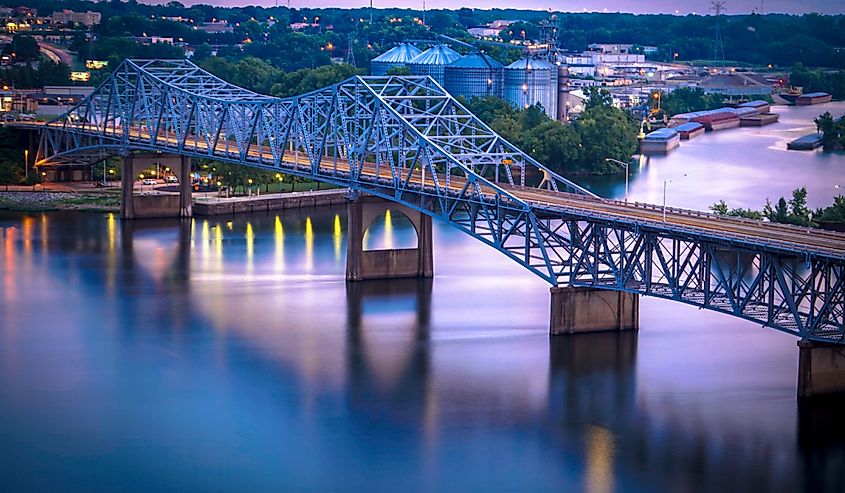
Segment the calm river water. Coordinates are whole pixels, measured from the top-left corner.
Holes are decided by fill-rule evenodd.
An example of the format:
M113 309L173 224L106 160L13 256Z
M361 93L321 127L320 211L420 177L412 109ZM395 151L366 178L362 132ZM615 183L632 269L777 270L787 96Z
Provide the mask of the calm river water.
M548 338L548 285L492 250L443 224L435 224L435 280L345 284L345 209L325 208L232 218L122 223L111 214L0 214L0 491L259 491L304 490L387 491L501 490L613 492L838 491L845 489L845 403L835 400L796 405L797 351L795 337L733 318L661 300L642 299L640 333ZM845 156L780 151L777 146L796 132L803 109L780 109L784 123L761 130L737 129L700 137L667 157L646 162L632 184L632 198L657 202L665 177L682 176L671 185L669 203L699 209L721 198L748 207L806 184L814 206L830 202L835 182L845 182ZM402 246L414 240L412 230L398 216L375 223L366 240L373 246ZM603 182L591 186L619 196L620 184Z

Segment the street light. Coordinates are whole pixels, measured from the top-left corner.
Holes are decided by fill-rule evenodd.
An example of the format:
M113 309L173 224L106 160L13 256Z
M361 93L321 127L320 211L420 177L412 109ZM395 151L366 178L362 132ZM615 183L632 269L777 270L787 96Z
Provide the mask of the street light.
M670 184L672 180L664 180L663 193L663 220L664 224L666 221L666 206L667 186L669 182Z
M629 202L628 201L629 183L629 163L620 161L612 158L606 158L605 161L615 163L624 166L625 170L625 203Z
M29 179L28 178L28 156L29 152L28 149L26 149L24 150L25 162L25 178Z

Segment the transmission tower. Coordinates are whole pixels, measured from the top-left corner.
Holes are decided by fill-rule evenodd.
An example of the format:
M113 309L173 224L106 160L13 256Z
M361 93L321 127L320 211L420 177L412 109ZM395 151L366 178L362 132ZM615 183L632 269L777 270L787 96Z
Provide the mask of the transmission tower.
M724 66L725 58L724 49L721 31L721 22L720 15L726 11L726 1L721 0L711 1L711 11L715 12L716 21L714 33L713 48L714 61L717 63L721 62Z

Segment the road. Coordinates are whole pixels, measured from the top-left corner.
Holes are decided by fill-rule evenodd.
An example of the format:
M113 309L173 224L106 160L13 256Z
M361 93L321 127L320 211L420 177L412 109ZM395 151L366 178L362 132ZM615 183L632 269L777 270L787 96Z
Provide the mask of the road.
M73 57L67 50L39 40L39 51L45 56L55 62L60 62L72 67L73 65ZM10 36L4 35L0 35L0 43L10 43L12 39Z
M724 217L700 212L635 203L612 200L497 183L506 192L542 211L554 211L618 221L635 222L641 225L679 230L720 239L726 239L753 244L781 247L805 252L845 258L845 234L781 224ZM310 168L310 161L306 155L290 156L286 153L285 164L307 173ZM410 182L434 191L434 181L416 172ZM262 152L252 147L249 152L249 157L259 161L273 161L269 150ZM459 194L466 183L466 178L451 176L449 188ZM208 148L203 139L190 138L186 147L196 145L195 152L206 153ZM376 163L365 163L361 172L366 176L376 179ZM348 174L350 170L349 162L338 158L336 168L339 173ZM160 145L168 144L177 147L179 142L173 137L162 136L157 139ZM216 144L215 152L223 156L231 152L225 142ZM132 137L140 142L149 143L149 134L133 131ZM382 165L378 171L378 178L391 179L390 169ZM334 166L333 158L327 155L327 160ZM26 126L44 124L33 123Z

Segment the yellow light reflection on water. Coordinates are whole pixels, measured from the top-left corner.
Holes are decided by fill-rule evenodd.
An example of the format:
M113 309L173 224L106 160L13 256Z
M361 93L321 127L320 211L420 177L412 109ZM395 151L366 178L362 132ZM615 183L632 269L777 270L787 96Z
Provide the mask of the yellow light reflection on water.
M334 248L335 258L336 262L339 262L341 258L342 232L341 220L338 214L336 214L334 220L334 229L333 234Z
M114 253L116 245L116 221L114 213L108 213L107 218L106 216L107 229L108 249L109 253Z
M609 493L614 490L613 464L615 449L613 434L608 429L597 426L591 426L587 429L585 438L587 455L586 488L587 493Z
M392 222L391 211L388 209L385 213L384 245L386 249L393 249L393 227Z
M284 229L280 217L276 215L275 220L274 232L275 248L275 267L278 272L284 270Z
M215 242L215 249L216 265L220 268L222 268L223 254L223 231L222 226L218 224L216 227Z
M210 247L209 242L209 223L207 219L202 221L201 236L200 235L201 244L201 253L203 261L202 263L204 268L208 267Z
M312 222L310 216L306 218L305 231L305 264L306 270L311 271L313 270L314 234Z
M251 222L247 222L246 227L246 231L245 235L246 239L247 270L251 272L253 268L254 252L254 244L255 236L253 228Z

